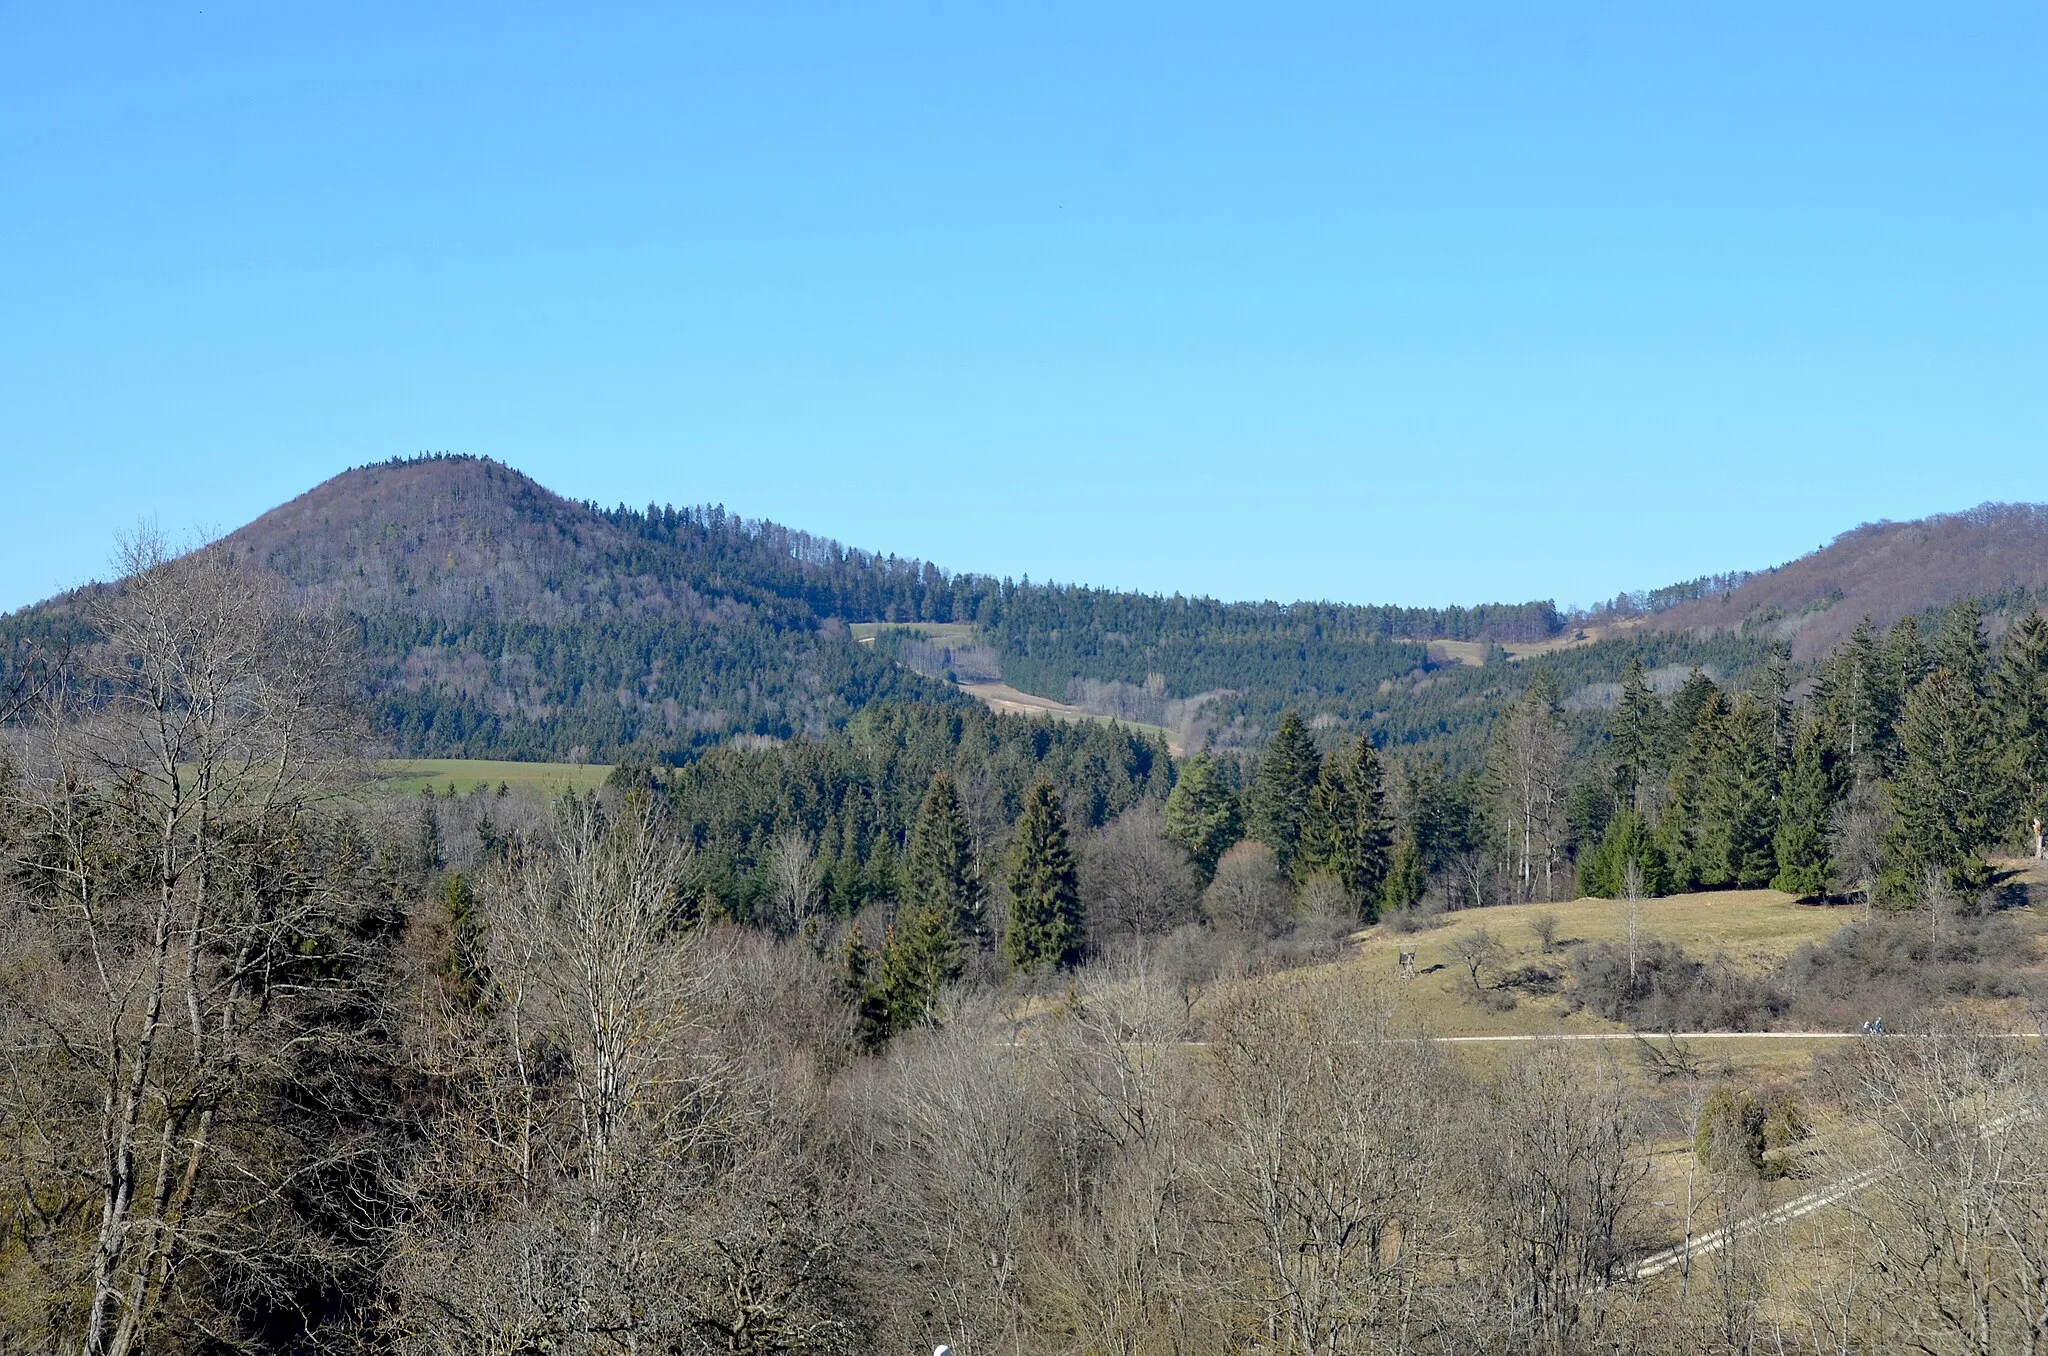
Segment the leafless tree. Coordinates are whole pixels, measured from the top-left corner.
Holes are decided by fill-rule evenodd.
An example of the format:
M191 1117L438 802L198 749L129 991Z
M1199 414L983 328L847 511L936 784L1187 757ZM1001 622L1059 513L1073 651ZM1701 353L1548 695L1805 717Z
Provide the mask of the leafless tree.
M1192 1190L1193 1148L1198 1136L1190 1105L1198 1080L1191 1052L1182 1046L1182 1006L1172 981L1139 957L1089 971L1076 1003L1053 1027L1045 1044L1056 1114L1056 1159L1080 1170L1063 1174L1052 1222L1060 1246L1035 1249L1030 1274L1042 1302L1041 1330L1073 1331L1080 1350L1130 1356L1145 1352L1195 1353L1217 1349L1217 1336L1192 1260L1204 1216Z
M2048 1155L2038 1127L2047 1104L2040 1051L2030 1043L1958 1029L1926 1036L1863 1041L1833 1076L1834 1092L1859 1123L1875 1129L1875 1138L1837 1139L1820 1161L1830 1176L1860 1184L1849 1200L1849 1226L1835 1234L1836 1246L1871 1272L1877 1341L1889 1347L1939 1353L2039 1352L2048 1341Z
M1029 1223L1026 1206L1043 1177L1044 1145L1038 1067L1029 1049L1000 1046L962 1024L900 1041L871 1091L866 1139L880 1151L874 1170L882 1184L878 1225L887 1244L887 1286L896 1313L928 1323L927 1331L899 1333L900 1345L948 1343L962 1356L1027 1352L1028 1320L1023 1286Z
M42 1213L57 1292L77 1294L58 1320L61 1347L97 1356L136 1352L172 1323L191 1331L214 1326L192 1284L272 1294L295 1259L279 1202L345 1146L322 1144L301 1162L266 1162L271 1093L330 1035L316 1024L320 996L344 972L334 898L313 864L318 807L347 771L353 729L340 690L348 659L337 631L284 611L265 582L217 547L178 557L147 536L124 548L124 578L89 604L98 642L81 655L72 681L51 690L5 783L19 915L0 1001L12 1033L6 1070L14 1105L32 1109L26 1199L85 1205L90 1245L75 1259L61 1256L62 1222Z
M1496 1312L1495 1349L1511 1348L1510 1335L1540 1351L1560 1354L1578 1350L1588 1329L1598 1332L1611 1296L1607 1288L1643 1237L1648 1165L1641 1103L1612 1060L1545 1041L1529 1057L1517 1059L1496 1084L1481 1155L1489 1169L1471 1179L1490 1249L1484 1290Z
M1461 933L1452 940L1448 948L1451 955L1467 970L1474 992L1478 993L1483 989L1482 976L1500 965L1506 953L1504 945L1485 927L1476 927Z
M1221 1230L1213 1272L1242 1315L1238 1341L1267 1351L1330 1354L1400 1348L1413 1321L1418 1287L1462 1248L1442 1174L1455 1150L1440 1118L1457 1079L1429 1046L1393 1039L1382 1010L1352 986L1322 981L1280 1000L1270 991L1240 994L1219 1017L1216 1074L1201 1181Z
M1545 693L1534 689L1499 722L1488 758L1487 778L1495 819L1507 836L1504 844L1514 883L1515 899L1553 898L1553 871L1562 853L1566 828L1563 815L1568 738Z
M1215 875L1202 898L1203 911L1218 929L1233 936L1255 940L1270 936L1284 926L1288 916L1288 893L1271 848L1247 840L1234 845L1220 858Z
M1834 876L1832 885L1837 894L1847 896L1862 895L1867 903L1884 864L1883 849L1887 813L1880 790L1871 780L1858 777L1831 815L1829 828L1830 850Z
M802 933L816 911L823 873L809 840L797 829L787 828L777 836L770 849L769 864L777 929L789 933Z
M1080 857L1080 880L1090 930L1099 949L1107 943L1128 943L1140 937L1167 932L1192 917L1199 886L1185 852L1164 835L1162 814L1155 802L1145 800L1082 841Z

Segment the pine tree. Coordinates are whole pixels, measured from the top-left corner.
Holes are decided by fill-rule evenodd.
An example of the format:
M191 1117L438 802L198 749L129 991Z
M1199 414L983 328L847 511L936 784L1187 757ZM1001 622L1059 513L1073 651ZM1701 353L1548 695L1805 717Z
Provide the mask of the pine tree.
M1696 670L1679 694L1672 711L1674 719L1689 709L1692 721L1671 765L1664 802L1657 825L1658 845L1666 864L1670 889L1680 892L1714 882L1708 879L1714 870L1703 854L1708 770L1724 734L1727 705L1718 687Z
M1881 715L1873 751L1879 776L1889 776L1896 768L1902 755L1900 740L1905 709L1915 690L1930 672L1930 661L1915 618L1909 616L1898 620L1887 634L1874 696Z
M1941 870L1950 888L1967 891L1981 888L1988 877L1978 851L1995 838L1999 827L1998 785L1994 773L1995 745L1988 704L1966 675L1942 666L1916 687L1899 722L1900 764L1890 792L1895 815L1887 847L1891 864L1884 882L1885 893L1896 901L1915 897L1923 868Z
M1685 754L1703 710L1710 704L1722 698L1719 687L1696 666L1673 698L1662 731L1662 764L1674 770Z
M1818 676L1815 695L1827 724L1836 731L1842 756L1849 762L1850 775L1874 779L1881 773L1880 750L1886 746L1894 712L1881 649L1872 620L1865 616Z
M1702 784L1696 833L1696 856L1700 884L1752 888L1764 886L1777 871L1773 838L1777 826L1778 762L1775 703L1747 691L1738 698L1710 748L1706 775Z
M874 990L886 1011L891 1032L937 1023L943 987L960 973L960 944L942 911L915 906L900 909L884 941Z
M1416 905L1424 898L1428 884L1428 872L1424 851L1411 831L1402 836L1393 850L1382 892L1381 911L1391 913Z
M1609 724L1607 749L1613 776L1614 809L1641 809L1642 789L1652 773L1662 738L1662 709L1649 686L1640 658L1632 658L1623 678L1620 696Z
M1833 814L1847 788L1848 759L1837 750L1837 733L1828 725L1825 709L1810 711L1797 721L1791 758L1785 773L1774 845L1776 872L1770 883L1772 888L1803 896L1815 896L1827 891L1834 872L1830 851L1830 827Z
M942 770L935 774L922 802L911 833L905 872L904 907L924 910L943 923L959 945L977 945L985 935L982 890L973 859L972 832L949 774ZM946 977L957 978L957 967Z
M1639 887L1644 898L1664 894L1666 883L1665 859L1645 819L1633 809L1623 809L1611 818L1598 844L1586 856L1580 864L1579 887L1581 893L1599 898L1618 899L1625 896L1630 865L1637 869Z
M2019 619L2006 634L1994 683L1997 724L2004 734L2004 752L2000 769L2011 809L2031 838L2036 858L2044 854L2043 820L2048 818L2048 623L2037 610Z
M1216 759L1206 751L1192 756L1182 765L1165 807L1165 830L1168 837L1183 846L1204 882L1212 878L1220 856L1243 835L1237 796L1225 780Z
M1085 937L1076 870L1059 796L1049 781L1041 780L1030 789L1017 825L1008 876L1011 897L1009 923L1003 939L1004 954L1013 969L1028 973L1046 966L1066 968L1077 964L1082 955Z
M1981 612L1974 603L1966 601L1955 605L1948 610L1937 633L1932 660L1937 666L1947 668L1980 693L1986 689L1989 676L1989 653L1981 635Z
M1252 789L1249 836L1273 849L1284 874L1292 872L1311 795L1320 774L1321 760L1300 714L1290 709L1283 714L1280 725L1262 754Z
M1376 916L1388 867L1390 826L1386 808L1383 765L1369 737L1362 738L1325 762L1310 798L1297 865L1298 879L1320 871L1338 880L1369 921Z
M1298 883L1317 873L1341 880L1352 855L1357 806L1339 758L1333 757L1324 761L1306 807L1293 874Z
M857 923L849 932L842 959L841 995L855 1012L857 1038L865 1048L874 1049L885 1043L894 1032L889 1004L884 990L877 982L875 954L864 942Z

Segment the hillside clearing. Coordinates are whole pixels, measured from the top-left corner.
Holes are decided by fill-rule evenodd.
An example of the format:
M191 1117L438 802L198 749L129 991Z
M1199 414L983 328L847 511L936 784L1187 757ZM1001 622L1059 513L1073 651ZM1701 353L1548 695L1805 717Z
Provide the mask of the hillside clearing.
M537 792L550 797L569 791L589 791L601 786L612 770L611 765L530 762L470 759L415 759L407 760L383 760L376 764L380 777L374 785L380 792L395 795L415 795L424 790L444 794L494 790L500 783L514 790Z

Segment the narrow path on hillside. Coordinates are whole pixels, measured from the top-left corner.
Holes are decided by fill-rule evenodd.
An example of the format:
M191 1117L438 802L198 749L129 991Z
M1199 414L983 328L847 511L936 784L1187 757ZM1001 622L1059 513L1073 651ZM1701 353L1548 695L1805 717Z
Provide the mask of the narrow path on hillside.
M1881 1167L1872 1167L1826 1185L1672 1247L1648 1254L1634 1262L1622 1280L1643 1281L1685 1264L1688 1260L1717 1252L1735 1240L1758 1231L1797 1220L1839 1202L1882 1179L1886 1170ZM1999 1137L2018 1125L2037 1119L2033 1113L2017 1112L1997 1118L1982 1128L1980 1138L1987 1141Z

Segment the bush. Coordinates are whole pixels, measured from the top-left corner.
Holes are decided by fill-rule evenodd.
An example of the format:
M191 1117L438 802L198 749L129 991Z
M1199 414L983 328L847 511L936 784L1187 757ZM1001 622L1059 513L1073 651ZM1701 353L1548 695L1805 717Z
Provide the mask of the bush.
M1605 942L1581 949L1572 959L1579 1002L1600 1016L1638 1030L1763 1030L1788 1007L1788 1000L1768 981L1743 974L1718 957L1712 962L1696 961L1674 944L1651 939L1639 945L1633 974L1625 951Z
M1924 911L1918 915L1880 916L1848 925L1824 942L1804 944L1783 963L1780 984L1797 997L1794 1010L1802 1027L1849 1029L1882 1015L1890 1028L1918 1022L1945 1005L1960 999L2031 998L2029 981L2019 968L2030 956L2029 944L2009 919L1999 916L1950 915L1931 929Z
M1787 1089L1752 1090L1725 1086L1712 1093L1703 1107L1695 1145L1698 1160L1713 1171L1742 1172L1773 1180L1794 1174L1785 1151L1811 1133L1803 1108Z

